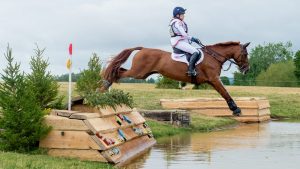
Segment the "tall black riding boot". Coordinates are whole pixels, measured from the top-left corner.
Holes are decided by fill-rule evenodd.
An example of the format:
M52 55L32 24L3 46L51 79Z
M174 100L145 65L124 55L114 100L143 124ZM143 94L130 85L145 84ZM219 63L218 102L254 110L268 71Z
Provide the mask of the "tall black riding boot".
M196 76L197 74L196 70L195 69L195 65L198 60L199 58L200 60L200 53L194 52L196 53L193 53L190 59L188 69L187 75L190 76Z

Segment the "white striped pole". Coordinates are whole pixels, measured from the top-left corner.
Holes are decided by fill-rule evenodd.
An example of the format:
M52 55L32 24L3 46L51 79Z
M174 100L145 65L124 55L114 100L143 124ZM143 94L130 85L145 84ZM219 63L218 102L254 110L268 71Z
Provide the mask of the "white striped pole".
M71 103L72 87L72 76L71 78L72 74L72 42L69 46L69 59L68 63L69 73L69 82L68 97L69 95L68 100L68 110L71 111Z

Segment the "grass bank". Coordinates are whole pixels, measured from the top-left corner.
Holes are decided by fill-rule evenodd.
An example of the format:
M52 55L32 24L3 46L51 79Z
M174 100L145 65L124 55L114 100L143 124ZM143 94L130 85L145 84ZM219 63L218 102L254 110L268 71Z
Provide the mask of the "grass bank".
M221 118L211 117L193 114L191 120L191 124L189 128L177 127L175 127L169 124L164 123L149 119L147 119L147 122L152 130L154 136L157 138L165 136L170 136L183 133L186 132L207 132L220 129L226 128L237 124L237 121L227 118Z
M226 88L232 97L266 97L270 101L271 109L271 116L274 118L287 118L300 121L300 88L280 87L270 87L248 86L226 86ZM163 98L166 99L192 98L199 97L222 97L214 90L189 90L167 89L156 89L154 84L114 84L113 88L121 89L128 92L132 95L134 99L135 107L143 109L162 109L160 103L159 105L159 100Z
M41 169L39 168L48 169L80 169L84 168L95 169L109 169L113 168L112 165L104 163L94 162L81 161L76 159L56 158L48 156L49 155L40 155L24 154L9 152L4 152L0 151L0 162L1 160L0 167L2 169L15 169L19 168L26 169Z

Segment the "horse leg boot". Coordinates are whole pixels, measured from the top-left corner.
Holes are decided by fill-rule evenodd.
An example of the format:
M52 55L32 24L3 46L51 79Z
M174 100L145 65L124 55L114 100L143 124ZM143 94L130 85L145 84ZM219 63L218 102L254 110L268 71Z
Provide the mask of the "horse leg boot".
M187 75L190 76L196 76L197 74L196 69L195 71L195 66L196 62L200 59L201 55L200 53L196 52L194 52L191 57L189 63Z

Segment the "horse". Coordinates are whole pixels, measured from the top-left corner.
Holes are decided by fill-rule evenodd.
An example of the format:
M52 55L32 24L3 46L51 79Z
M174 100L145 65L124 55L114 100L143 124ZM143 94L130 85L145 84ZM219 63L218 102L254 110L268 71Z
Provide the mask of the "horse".
M181 62L175 61L171 59L171 53L163 50L140 47L129 48L124 50L112 59L105 70L102 73L102 83L98 89L102 92L106 91L112 84L122 78L129 77L137 79L146 79L150 74L158 73L166 77L179 81L192 83L196 84L207 83L211 85L226 101L230 110L232 111L234 116L241 116L241 109L236 104L221 82L220 77L222 66L227 60L237 65L242 73L246 75L250 68L248 60L247 46L251 43L242 44L239 42L230 41L228 42L219 43L212 45L202 46L202 50L204 54L204 58L201 63L196 66L196 71L199 73L194 77L190 77L185 73L187 70L187 64ZM120 66L128 59L131 54L134 50L139 50L133 58L131 68L128 70Z

